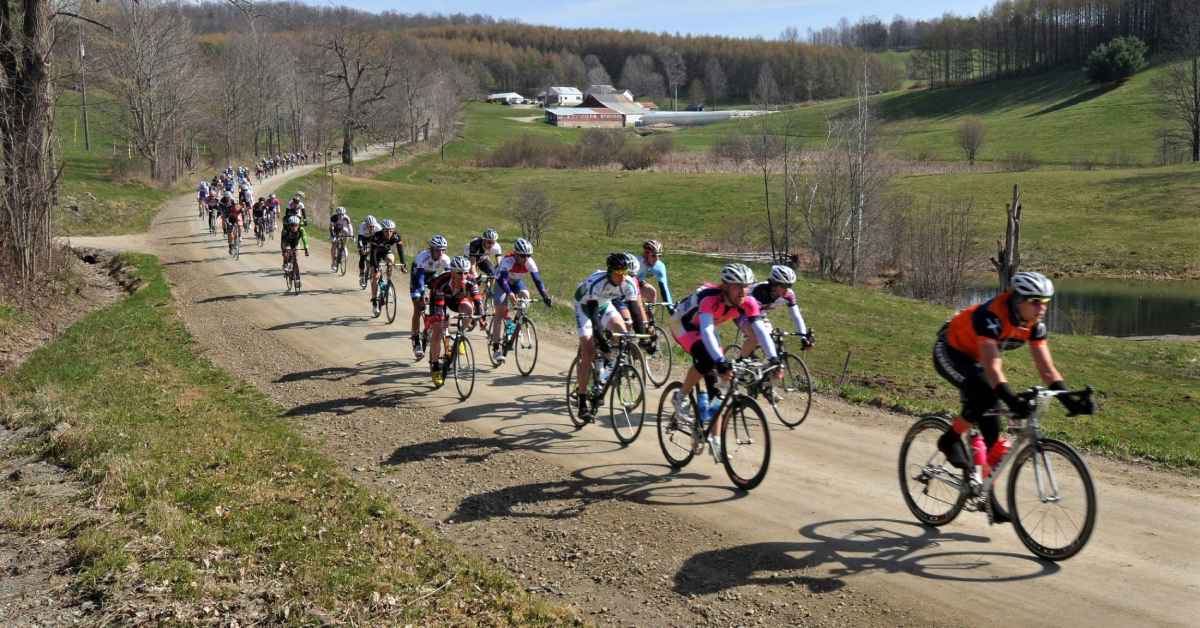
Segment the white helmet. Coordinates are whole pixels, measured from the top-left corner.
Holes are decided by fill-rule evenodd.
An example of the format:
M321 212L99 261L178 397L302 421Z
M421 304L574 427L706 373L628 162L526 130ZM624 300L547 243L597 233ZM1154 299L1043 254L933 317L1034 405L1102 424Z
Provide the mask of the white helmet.
M346 208L342 206L340 206L335 209L335 214L339 216L345 216L347 212Z
M530 242L523 238L518 238L514 244L514 251L519 254L526 255L532 255L533 248Z
M471 263L470 259L464 256L457 256L451 259L449 267L450 267L450 271L455 272L466 273L470 271L471 267Z
M446 238L439 234L431 237L428 243L430 248L444 250L448 248L448 242Z
M494 241L498 239L498 234L495 229L487 228L482 233L482 239L490 241Z
M292 215L287 218L287 224L292 225L300 225L300 217L296 215Z
M663 251L663 247L660 241L654 239L650 239L643 243L643 249L652 251L656 255L662 256L661 255Z
M1050 279L1038 272L1019 272L1012 277L1011 288L1016 294L1023 298L1051 298L1054 294L1054 286Z
M365 219L366 224L367 224L373 228L378 229L380 225L377 219L372 215L367 215Z
M774 265L771 269L769 276L769 281L773 283L788 285L794 284L796 280L796 274L790 267L782 265Z
M395 222L390 219L384 219L381 224L382 229L387 230L395 230Z
M640 271L640 263L637 258L637 257L630 253L626 252L625 255L627 264L626 268L629 275L638 275Z
M739 263L731 263L722 268L721 273L721 281L728 284L735 284L747 285L755 283L755 276L752 270L746 265Z

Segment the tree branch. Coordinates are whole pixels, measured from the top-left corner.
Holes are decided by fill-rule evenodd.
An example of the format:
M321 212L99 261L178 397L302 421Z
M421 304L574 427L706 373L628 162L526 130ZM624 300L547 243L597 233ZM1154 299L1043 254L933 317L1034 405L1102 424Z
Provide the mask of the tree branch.
M55 14L51 16L51 19L60 15L66 16L80 20L102 28L113 33L113 29L107 25L87 17L83 16L67 11L60 10L55 12Z

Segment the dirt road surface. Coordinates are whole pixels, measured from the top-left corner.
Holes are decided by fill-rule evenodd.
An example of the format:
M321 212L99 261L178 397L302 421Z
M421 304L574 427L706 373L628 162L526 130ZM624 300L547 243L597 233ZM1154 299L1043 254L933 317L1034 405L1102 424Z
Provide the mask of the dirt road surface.
M897 486L896 460L900 438L912 419L820 398L806 423L794 432L772 423L773 455L767 480L749 495L733 492L722 468L703 455L674 475L664 463L651 420L636 443L623 449L603 425L574 430L562 406L564 371L574 353L571 336L542 329L542 353L533 376L522 379L511 363L482 371L472 398L460 404L451 385L434 391L425 364L414 364L409 343L407 297L394 324L371 318L367 293L359 290L353 270L342 278L329 273L328 246L318 241L305 259L302 294L285 296L277 243L247 247L236 262L197 219L190 197L169 202L146 239L124 239L161 256L174 285L182 315L212 360L255 383L283 405L301 430L339 461L355 479L391 496L401 509L511 572L530 590L578 608L589 620L613 625L781 625L1193 625L1200 612L1200 480L1091 457L1087 459L1097 482L1101 514L1091 542L1079 556L1060 564L1038 561L1021 545L1010 526L989 526L981 515L965 512L954 524L935 530L917 525L905 507ZM301 168L258 186L268 191ZM408 242L423 242L429 234L407 233L399 229ZM475 337L476 354L485 363L482 339ZM648 392L649 402L657 407L659 391Z

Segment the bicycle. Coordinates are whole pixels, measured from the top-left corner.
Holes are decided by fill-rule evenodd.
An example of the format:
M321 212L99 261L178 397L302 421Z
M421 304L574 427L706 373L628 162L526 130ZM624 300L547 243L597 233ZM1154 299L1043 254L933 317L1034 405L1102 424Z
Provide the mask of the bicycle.
M616 339L615 357L610 359L597 350L587 385L587 403L590 417L579 416L577 405L577 373L580 357L578 351L567 372L566 395L569 416L576 427L581 428L593 421L606 395L609 395L609 414L611 427L622 445L629 445L637 439L643 427L646 412L644 395L645 391L643 379L634 364L641 360L636 342L650 338L649 334L623 333L611 333L605 329L604 333Z
M528 316L528 309L532 299L514 297L511 301L512 318L502 321L504 328L502 332L501 349L505 357L512 351L515 355L515 359L519 373L523 376L529 376L535 367L539 351L539 345L536 327L534 323ZM501 364L489 353L489 359L493 367L497 367Z
M229 244L229 255L235 259L240 259L240 252L241 236L242 230L240 225L235 224L230 227L233 237Z
M982 482L972 471L955 469L937 448L937 439L952 426L946 417L935 415L922 417L907 432L901 445L898 468L902 494L910 511L921 523L940 527L951 522L964 510L986 512L989 524L1008 515L1021 542L1036 556L1051 561L1065 560L1077 554L1088 542L1096 521L1096 493L1087 465L1075 450L1064 442L1042 436L1040 429L1040 418L1052 398L1066 394L1089 406L1093 390L1091 386L1079 391L1056 391L1034 386L1018 396L1031 406L1028 418L1014 418L1008 410L993 410L989 415L1007 418L1007 432L1018 439ZM1007 483L1007 513L993 498L996 480L1011 460L1012 468ZM1049 524L1047 520L1068 503L1081 501L1083 512L1068 515ZM1053 540L1034 538L1038 532L1064 537L1066 542L1052 545ZM973 426L964 445L971 452L969 444L978 432ZM1051 454L1062 458L1063 462L1051 463ZM940 512L933 509L939 504L945 507ZM1061 489L1069 483L1074 491Z
M217 213L215 209L210 209L208 213L208 226L210 235L215 234L216 230L216 215Z
M377 298L381 309L385 312L388 324L392 324L395 320L398 306L396 292L391 283L392 264L387 263L386 270L380 272L380 277L377 284Z
M473 347L467 334L465 321L472 320L478 321L481 317L459 313L456 318L454 332L450 333L449 326L443 333L443 352L444 356L441 362L442 383L436 387L443 385L447 375L453 375L460 400L464 401L469 398L475 385L476 365ZM424 333L427 339L428 333L427 329Z
M799 337L805 346L812 346L814 339L812 329L805 335L773 328L770 334L777 351L777 355L784 374L782 386L767 378L759 382L749 391L752 396L762 395L768 402L778 420L784 425L793 429L799 426L809 415L813 399L813 386L810 372L804 360L796 354L788 352L783 341L787 337ZM741 359L740 350L742 343L735 343L726 347L725 354L730 361ZM763 356L761 348L756 348L747 358L754 360L762 360ZM739 330L738 340L742 338Z
M481 324L486 325L488 319L494 312L494 307L493 296L495 285L495 278L492 274L481 273L479 276L479 285L481 293L483 296L483 317Z
M290 248L284 251L284 266L283 268L286 288L285 292L299 293L301 288L300 272L299 265L296 253L296 249Z
M365 290L368 286L370 279L370 259L365 259L368 255L361 245L358 247L359 257L359 281L360 289Z
M348 250L345 243L347 235L339 235L335 237L335 256L333 260L333 269L341 276L345 276L347 269Z
M647 322L649 338L642 348L643 366L647 379L656 388L661 388L670 380L674 359L674 349L672 339L668 332L655 321L654 308L662 307L669 312L673 304L662 302L644 304L649 318Z
M264 223L265 219L261 217L254 219L254 224L255 234L257 242L260 247L264 245L266 240L266 231Z
M676 470L685 467L697 453L702 453L718 422L723 424L720 436L721 461L733 485L741 491L751 491L765 479L769 465L771 450L770 437L765 415L753 398L738 391L739 386L749 386L763 377L761 366L753 363L741 362L732 365L734 375L716 416L697 429L693 420L680 417L674 410L670 400L675 391L682 388L682 382L674 382L665 389L660 400L657 416L660 447L669 465ZM695 388L689 396L691 407L699 411Z

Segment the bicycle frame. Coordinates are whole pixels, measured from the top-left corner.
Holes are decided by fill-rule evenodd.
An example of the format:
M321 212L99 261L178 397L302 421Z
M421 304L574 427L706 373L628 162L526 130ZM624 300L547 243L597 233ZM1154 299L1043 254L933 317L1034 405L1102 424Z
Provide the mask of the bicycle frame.
M648 338L650 335L625 332L612 334L618 339L616 356L610 370L610 375L604 382L599 391L590 390L589 395L594 402L601 400L608 394L614 379L611 374L618 372L622 366L631 363L627 357L634 343L638 340ZM592 365L588 378L594 381L596 377L596 366ZM599 357L598 353L594 358Z

